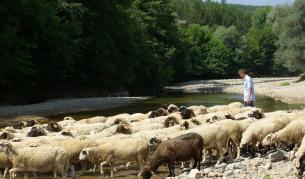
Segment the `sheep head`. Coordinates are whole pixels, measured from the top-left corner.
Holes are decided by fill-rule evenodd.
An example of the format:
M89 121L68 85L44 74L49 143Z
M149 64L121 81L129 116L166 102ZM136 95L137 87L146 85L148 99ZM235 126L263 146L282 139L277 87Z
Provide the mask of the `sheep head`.
M185 130L189 129L189 122L188 121L184 121L180 126L180 127L184 127Z
M46 129L51 132L59 132L63 129L62 128L57 122L51 121L47 126L47 128Z
M28 132L27 136L30 137L45 136L47 135L46 131L42 128L38 126L33 126L29 132Z
M149 144L149 156L153 156L152 155L162 141L163 140L161 140L156 137L154 137L150 139Z
M195 117L195 114L193 110L191 109L183 108L181 109L180 107L180 111L179 109L180 113L180 114L182 118L183 119L189 119Z
M26 122L26 127L31 127L35 125L42 125L36 120L30 120Z
M257 119L262 119L264 116L263 112L261 110L257 109L253 110L248 114L248 117L253 117Z
M18 121L17 124L13 125L13 128L16 129L21 129L25 127L26 127L26 122L22 121Z
M274 144L275 140L275 135L272 133L269 134L264 138L262 144L264 145L262 146L266 146Z
M192 121L190 122L192 122L196 125L201 125L201 122L194 118L190 120Z
M118 124L117 129L117 133L130 134L132 133L130 127L129 129L128 125L124 124Z
M1 141L0 144L0 152L3 152L7 154L11 152L11 153L15 154L16 153L13 149L13 148L12 144L6 141Z
M12 135L12 133L7 131L4 131L0 133L0 139L10 140L14 138L15 137L13 133Z
M143 178L144 179L150 179L153 174L153 172L151 171L149 166L143 166L145 167L141 167L139 174L139 176L142 176Z
M83 161L81 160L85 160L89 157L90 149L89 148L86 148L82 149L81 153L80 151L79 160Z
M64 120L74 120L75 122L75 119L74 118L70 116L66 116L65 118L64 116Z
M174 104L170 104L168 108L167 109L168 112L170 113L179 112L179 108L175 105Z

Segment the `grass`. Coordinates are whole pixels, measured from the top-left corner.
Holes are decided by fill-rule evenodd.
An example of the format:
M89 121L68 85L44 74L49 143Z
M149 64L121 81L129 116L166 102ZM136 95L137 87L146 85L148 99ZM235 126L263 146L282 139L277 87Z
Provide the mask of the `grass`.
M282 82L281 81L280 86L286 86L290 85L290 82Z

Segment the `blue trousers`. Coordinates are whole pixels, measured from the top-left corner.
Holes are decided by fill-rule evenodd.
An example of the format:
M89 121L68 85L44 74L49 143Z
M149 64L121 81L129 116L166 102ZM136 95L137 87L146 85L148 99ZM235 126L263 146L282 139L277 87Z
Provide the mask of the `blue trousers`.
M244 107L254 107L254 101L250 101L250 104L246 104L245 100L244 102Z

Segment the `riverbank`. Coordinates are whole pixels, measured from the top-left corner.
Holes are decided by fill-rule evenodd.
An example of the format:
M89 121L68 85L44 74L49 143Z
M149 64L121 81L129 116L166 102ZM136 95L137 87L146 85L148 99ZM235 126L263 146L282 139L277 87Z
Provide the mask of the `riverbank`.
M294 83L300 78L296 77L288 77L286 78L255 78L254 80L255 86L255 90L256 94L272 97L273 98L291 104L305 104L305 81L297 83ZM173 86L165 87L165 93L184 93L186 94L191 93L217 93L221 92L228 93L232 93L243 94L243 80L239 79L227 79L225 80L206 80L192 81L183 83L179 83Z
M70 113L77 112L92 110L99 110L125 106L148 99L151 97L100 97L96 98L82 98L64 99L60 99L34 104L25 105L9 106L0 106L0 119L5 119L9 118L11 119L15 117L18 118L18 116L38 116L45 117L50 115L54 115Z

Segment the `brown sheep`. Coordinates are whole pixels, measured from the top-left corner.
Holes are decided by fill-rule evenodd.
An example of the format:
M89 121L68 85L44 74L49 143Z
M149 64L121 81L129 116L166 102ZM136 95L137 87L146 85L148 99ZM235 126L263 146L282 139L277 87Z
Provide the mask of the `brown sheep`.
M188 161L194 158L194 163L193 168L198 168L200 171L200 163L202 159L202 155L203 141L202 137L196 133L188 133L177 137L161 142L154 153L150 161L148 166L144 167L143 171L140 173L143 177L143 179L149 179L152 175L158 169L161 164L167 163L169 168L170 172L169 176L175 176L174 167L176 161L183 161L181 162Z

